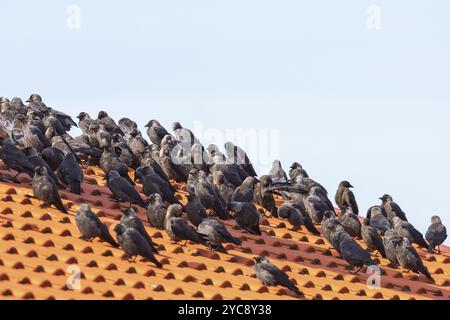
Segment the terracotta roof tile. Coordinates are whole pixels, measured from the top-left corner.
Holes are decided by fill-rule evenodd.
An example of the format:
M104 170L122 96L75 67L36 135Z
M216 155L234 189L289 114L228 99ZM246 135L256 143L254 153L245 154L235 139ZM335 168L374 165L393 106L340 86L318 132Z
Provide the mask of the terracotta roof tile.
M202 246L190 244L187 248L171 242L166 233L147 226L149 233L160 246L159 260L164 264L163 269L154 268L151 264L138 260L135 264L122 260L123 252L97 240L86 242L80 239L74 217L79 205L83 202L90 204L101 219L112 230L121 216L120 205L111 201L108 197L111 193L104 185L103 176L96 168L87 168L83 196L77 196L65 191L61 191L64 204L69 208L69 214L65 215L51 208L42 209L32 195L30 179L20 175L21 184L0 182L0 299L216 299L239 299L250 300L299 299L283 288L263 286L254 276L253 257L264 253L296 283L306 299L329 299L352 300L375 299L450 299L450 255L447 247L442 255L431 255L419 249L420 254L437 283L432 285L423 277L388 268L387 261L379 257L383 272L381 288L370 290L366 284L369 275L362 273L355 276L344 269L346 265L322 238L300 231L290 231L284 221L275 218L263 219L261 228L263 232L262 236L249 235L240 231L233 222L225 222L232 234L243 240L242 246L226 245L229 255L213 252ZM70 269L74 265L79 266L82 275L80 289L70 291L67 285ZM142 220L146 223L146 217L143 209L135 208ZM178 184L178 195L184 202L186 194Z

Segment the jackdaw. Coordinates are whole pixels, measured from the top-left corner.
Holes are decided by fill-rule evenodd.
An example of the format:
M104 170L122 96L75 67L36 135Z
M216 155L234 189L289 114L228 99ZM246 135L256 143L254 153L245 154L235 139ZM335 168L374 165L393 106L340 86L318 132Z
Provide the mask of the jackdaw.
M425 267L421 258L414 247L412 246L410 241L405 237L403 237L402 241L396 244L396 253L397 259L401 267L405 269L409 272L409 271L413 271L415 273L420 273L426 276L427 279L433 282L435 282L431 275L427 268Z
M83 181L83 172L75 158L75 157L72 153L68 153L58 169L57 173L62 183L66 185L73 194L81 195L81 184Z
M216 191L214 187L208 182L205 172L200 171L197 179L194 184L195 194L199 199L202 205L207 209L211 210L219 216L223 220L230 219L231 217L227 211L225 205L224 201Z
M134 258L133 262L135 261L137 256L140 256L151 261L153 263L159 268L162 268L161 262L157 261L155 257L151 247L138 231L132 228L126 228L118 223L114 229L117 235L117 239L120 245L124 251L125 255L124 259L127 260Z
M279 160L275 160L273 161L272 170L271 168L269 175L271 176L273 184L282 183L286 183L288 182L288 178L286 173L282 168L281 162Z
M200 201L197 196L193 192L189 192L187 198L187 204L185 208L187 215L188 220L196 227L198 227L203 220L208 217L207 211L206 210L200 202Z
M228 143L225 143L225 148L228 158L229 162L237 164L237 165L243 169L248 176L256 177L257 175L253 166L248 156L244 150L230 142L226 142Z
M398 262L396 249L397 245L403 241L402 237L401 237L392 229L389 230L384 233L383 243L387 259L390 261L389 267L396 269L399 266L399 262Z
M117 172L131 184L134 185L134 183L131 179L128 174L128 167L120 160L112 146L108 146L110 147L105 148L100 160L100 166L106 177L110 171L113 170Z
M358 216L352 212L350 208L349 209L348 207L346 212L342 212L340 216L338 218L339 221L343 226L345 230L352 238L358 237L360 240L361 236L361 229L362 225L360 220Z
M391 225L387 219L383 214L382 209L380 206L374 206L370 208L369 207L367 214L366 219L369 223L369 225L377 230L380 235L384 235L387 230L391 229Z
M146 205L144 201L141 196L132 185L115 170L111 170L106 177L108 187L111 191L115 197L123 201L130 202L130 208L133 202L139 205L144 208L146 208Z
M137 216L135 211L131 208L127 208L127 209L122 210L122 216L120 222L120 224L126 228L132 228L139 232L143 238L147 241L151 248L154 253L158 253L156 246L150 236L145 229L145 228L141 220Z
M440 217L436 216L433 216L431 220L431 225L427 231L426 236L426 238L429 244L428 252L432 253L434 252L436 247L438 247L438 251L439 255L441 253L440 249L440 245L442 245L447 238L447 232L446 228L442 223Z
M149 196L149 201L148 199L149 204L147 208L147 217L148 221L151 226L161 230L164 229L164 223L167 209L165 205L161 196L157 193L156 193Z
M67 214L68 213L62 202L59 194L57 188L55 181L50 177L45 167L37 167L35 170L35 174L33 180L32 187L35 198L43 202L40 208L45 208L53 205L60 211Z
M49 148L44 149L41 154L42 159L45 160L49 167L50 167L52 171L57 171L60 165L64 160L65 159L65 155L63 151L57 148L53 147L49 147Z
M145 127L148 128L147 133L152 143L157 145L160 146L162 140L165 136L169 134L165 128L156 120L150 120Z
M354 194L354 193L349 189L354 187L347 181L342 181L339 185L335 198L336 203L341 211L344 212L349 208L353 211L352 212L358 215L359 211L357 203Z
M88 133L91 125L96 120L91 119L88 113L84 112L82 112L76 117L79 119L78 126L83 133L86 134Z
M338 235L337 235L340 248L340 252L342 256L350 265L346 268L352 271L355 267L359 269L354 273L356 274L365 266L363 265L373 266L378 264L372 260L370 254L365 250L356 242L352 239L350 235L344 231L338 231Z
M254 193L254 187L257 181L254 177L247 177L241 185L237 188L236 189L233 194L232 201L239 202L251 202L253 201Z
M198 226L197 232L201 234L206 236L207 242L210 247L222 253L227 254L226 250L222 244L225 243L232 243L240 246L242 242L239 238L233 237L222 222L214 218L206 217Z
M171 185L156 174L152 167L148 166L137 168L135 174L137 179L142 182L143 188L143 193L147 196L156 193L160 195L163 199L165 201L172 204L179 203L178 199L176 198L174 189Z
M383 213L391 224L392 224L392 218L397 217L404 221L408 221L406 215L397 203L394 202L392 196L385 194L380 199L382 202L381 206L383 211Z
M182 206L178 204L174 204L169 206L166 213L165 225L165 229L167 233L172 240L176 242L181 241L191 242L201 244L207 244L207 239L206 235L201 234L197 232L181 217L182 213Z
M107 226L101 222L99 218L92 212L90 206L84 203L80 205L75 218L75 220L78 228L83 237L81 238L87 241L91 241L95 238L99 238L104 241L108 243L113 247L118 248L119 246L116 242L111 235Z
M268 258L264 256L259 257L255 258L256 263L254 267L255 272L257 277L264 285L269 286L281 286L286 288L292 291L298 296L303 296L303 294L297 287L289 278L287 274L271 263Z
M422 234L416 229L414 227L411 223L404 221L398 217L394 217L391 222L393 227L393 228L399 236L407 238L411 243L415 243L423 248L428 249L429 247L427 243L426 243Z
M271 176L265 175L260 178L260 180L254 185L254 199L256 203L262 207L274 217L278 217L278 212L273 192L269 191L269 189L272 185L272 180Z
M235 213L235 220L238 226L249 233L261 236L262 234L260 228L260 214L252 203L244 202L231 202L230 206L230 210Z
M125 134L124 133L115 122L105 111L101 111L98 113L98 117L96 121L100 124L104 126L104 127L111 135L114 134L119 134L123 136Z
M364 242L367 246L367 251L372 252L376 251L380 253L383 258L386 258L386 254L382 239L381 238L377 230L369 225L369 221L366 219L364 224L362 225L361 230L361 235Z
M15 146L9 138L4 139L0 140L0 158L5 164L8 168L17 171L15 178L20 174L24 172L32 178L33 178L34 174L34 167L32 163L28 160L22 151Z

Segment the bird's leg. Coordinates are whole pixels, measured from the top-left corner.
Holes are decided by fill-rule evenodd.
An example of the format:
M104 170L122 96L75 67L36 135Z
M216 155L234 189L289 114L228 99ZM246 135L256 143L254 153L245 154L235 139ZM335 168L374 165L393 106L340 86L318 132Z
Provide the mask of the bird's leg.
M438 254L441 254L441 250L439 245L438 248Z
M354 266L352 265L347 265L349 266L345 267L345 269L350 271L354 269Z
M134 257L131 262L132 263L136 263L137 256L134 256Z
M14 176L11 178L15 179L23 172L18 171L18 173Z
M352 274L356 274L355 275L359 273L362 269L364 266L365 265L361 265L359 269L355 272Z
M187 247L188 241L187 239L186 242L182 245L180 246L183 247Z

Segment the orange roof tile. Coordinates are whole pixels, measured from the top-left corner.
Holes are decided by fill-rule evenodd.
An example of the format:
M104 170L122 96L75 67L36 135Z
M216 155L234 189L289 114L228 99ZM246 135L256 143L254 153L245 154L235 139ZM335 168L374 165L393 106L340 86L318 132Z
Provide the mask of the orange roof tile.
M87 202L112 231L121 216L118 204L109 200L110 191L104 185L103 177L97 169L88 168L83 186L84 193L81 197L61 190L63 201L69 209L69 214L65 215L51 208L41 209L37 200L32 198L31 179L20 175L21 184L0 182L0 299L226 299L256 300L297 299L286 290L279 287L265 287L253 276L253 257L264 253L270 256L272 262L285 271L297 284L306 299L341 299L345 300L378 299L450 299L450 257L448 248L440 255L431 255L419 249L420 254L435 279L437 284L428 283L424 277L387 268L388 262L380 258L383 272L381 288L372 290L366 286L367 274L354 275L345 270L346 262L336 257L336 252L321 238L302 231L294 232L287 229L286 222L275 218L263 219L262 226L263 236L254 236L241 232L233 222L226 222L231 233L243 239L242 247L226 245L229 255L213 252L202 246L191 244L185 248L171 242L165 232L148 227L149 233L160 246L158 258L164 265L163 269L154 268L151 263L143 262L130 263L122 260L123 252L97 240L86 242L81 239L75 223L74 217L80 203ZM80 289L70 291L66 283L71 273L69 266L78 266L81 272ZM146 223L146 216L143 209L135 208L142 220ZM185 194L178 184L180 197L184 198Z

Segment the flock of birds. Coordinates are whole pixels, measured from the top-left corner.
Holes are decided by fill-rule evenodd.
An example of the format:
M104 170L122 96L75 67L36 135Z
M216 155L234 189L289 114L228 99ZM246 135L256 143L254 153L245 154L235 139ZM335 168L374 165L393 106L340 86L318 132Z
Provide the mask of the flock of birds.
M108 229L92 211L88 204L81 204L75 217L78 228L86 242L98 238L125 252L124 259L134 261L138 255L162 268L157 258L158 250L132 206L133 203L146 209L149 225L167 232L173 242L197 243L226 254L223 244L230 243L240 246L241 240L232 236L222 220L234 219L238 227L251 234L260 235L260 214L286 219L295 231L304 227L313 234L324 237L349 265L347 269L360 271L363 267L377 265L372 256L376 253L389 260L392 268L402 267L409 272L422 273L432 282L432 278L412 243L416 244L434 254L447 238L447 232L439 217L434 216L425 237L411 224L398 204L387 194L380 198L381 204L370 208L363 222L359 219L359 209L350 182L340 183L334 200L340 209L336 211L326 189L311 178L298 162L290 166L289 177L282 168L280 161L275 160L270 174L258 177L245 151L229 142L225 144L225 154L215 145L209 145L206 149L190 130L174 122L172 135L156 120L150 120L146 126L150 143L143 137L135 122L127 118L120 119L117 123L102 110L94 121L85 111L78 114L78 124L68 115L46 106L39 94L32 94L26 104L19 98L0 98L0 157L7 168L18 173L14 176L2 175L1 180L20 183L17 177L22 172L31 177L34 196L42 202L42 207L54 206L62 212L67 213L58 191L59 187L78 195L82 193L83 166L98 166L104 171L106 183L114 200L128 203L120 222L114 229L116 238L111 235ZM299 290L286 274L271 263L267 257L255 257L255 274L264 285L281 285L300 295ZM186 206L180 203L174 182L183 183L188 193ZM70 127L79 127L83 134L76 137L69 136ZM135 181L142 182L144 199L135 187ZM281 206L277 207L274 195L280 195L284 200ZM362 239L368 249L362 248L354 239ZM135 169L134 177L129 176L129 168ZM260 213L255 204L263 208Z

